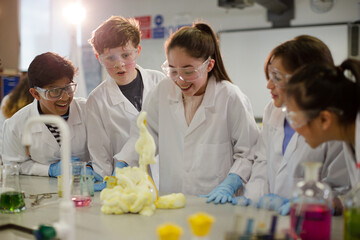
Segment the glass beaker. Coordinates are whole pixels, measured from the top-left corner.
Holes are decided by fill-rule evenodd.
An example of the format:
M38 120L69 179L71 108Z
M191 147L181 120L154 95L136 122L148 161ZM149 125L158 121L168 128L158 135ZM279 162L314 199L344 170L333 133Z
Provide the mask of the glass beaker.
M71 192L72 199L75 204L76 207L88 206L91 202L91 197L89 189L88 180L87 176L86 175L86 162L72 162L71 165L71 174L72 172L71 187L72 187Z
M351 240L360 239L360 227L359 229L360 223L360 182L345 196L344 201L344 205L345 209L344 216L344 240ZM357 166L357 170L358 168L359 170L360 166L358 163Z
M331 218L332 214L331 210L332 202L332 193L330 187L322 182L318 181L319 169L322 164L318 162L305 162L302 164L305 168L305 180L297 183L293 195L290 212L291 220L291 228L290 235L295 239L299 238L303 240L312 239L317 239L326 240L330 239L331 227Z
M2 178L1 176L2 181L1 187L0 204L0 211L3 213L16 213L25 210L25 203L23 194L21 190L19 178L19 167L18 163L10 163L2 166Z

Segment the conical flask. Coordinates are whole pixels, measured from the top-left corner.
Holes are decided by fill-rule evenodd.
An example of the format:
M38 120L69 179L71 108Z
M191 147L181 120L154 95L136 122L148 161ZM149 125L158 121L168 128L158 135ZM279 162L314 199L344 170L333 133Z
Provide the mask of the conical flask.
M0 213L15 213L20 212L25 210L25 203L23 194L21 190L19 176L19 166L17 162L12 162L3 166L2 167L2 182L0 192L1 192L0 199Z
M344 213L344 240L351 240L360 239L360 186L360 182L345 196L344 201L345 212ZM359 171L360 167L360 164L357 164L357 168Z
M305 180L296 184L293 194L290 212L291 220L291 230L290 234L293 239L300 239L305 240L309 239L314 240L330 240L332 208L332 196L330 186L318 181L319 169L322 164L318 162L305 162L302 164L305 169Z

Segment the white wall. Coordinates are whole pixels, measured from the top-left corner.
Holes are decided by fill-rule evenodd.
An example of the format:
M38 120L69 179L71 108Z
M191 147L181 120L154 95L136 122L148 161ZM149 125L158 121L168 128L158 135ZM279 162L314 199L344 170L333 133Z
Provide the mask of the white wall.
M87 16L82 26L82 49L86 52L84 61L91 64L91 69L85 69L85 77L88 86L91 85L90 90L98 83L101 74L96 74L93 69L100 69L96 62L88 57L93 57L87 41L90 37L93 30L103 21L112 15L121 15L126 17L145 16L154 16L160 14L164 17L163 27L174 26L188 22L189 24L196 19L202 19L211 25L216 32L232 29L270 27L271 23L267 21L266 9L256 4L251 7L242 10L236 9L226 9L218 7L218 0L109 0L82 0L83 4L87 11ZM48 50L57 51L64 55L70 55L70 35L69 24L61 17L62 6L69 1L61 0L22 0L22 4L27 3L27 9L24 13L27 17L25 21L30 21L29 15L37 21L30 24L22 33L21 40L29 56ZM351 22L359 19L359 0L336 0L333 9L327 13L319 14L312 11L310 7L310 0L295 0L295 19L291 21L291 25L316 24L322 23ZM161 64L165 59L163 47L164 39L142 40L142 53L137 63L146 68L160 69ZM46 13L46 2L51 2L50 13ZM26 67L29 61L22 58L22 67ZM36 38L32 37L31 32L35 32ZM47 18L47 14L51 14L51 18ZM266 43L266 37L262 40ZM261 63L265 59L259 59Z
M83 26L83 45L86 46L93 30L103 21L112 15L121 15L126 17L147 16L149 15L154 17L160 13L164 18L164 27L175 26L179 24L189 24L197 19L203 20L210 24L216 32L220 32L228 30L271 27L272 23L267 21L267 13L266 9L259 5L255 4L254 6L243 9L225 9L217 6L217 0L184 0L180 1L158 0L106 0L100 2L96 0L88 0L84 2L88 12L88 17ZM268 54L268 50L261 53L258 52L263 50L262 45L268 46L267 37L261 39L261 35L256 42L258 49L254 54L248 53L247 57L252 60L247 63L252 64L258 59L257 68L253 66L240 66L237 69L236 64L246 64L246 58L237 50L241 47L236 46L236 41L230 41L234 46L227 46L228 42L220 44L224 51L224 60L230 76L235 84L237 84L249 97L254 109L254 113L256 117L261 117L265 105L270 100L270 96L265 87L265 81L263 76L262 67L265 57L257 57ZM292 26L301 25L346 22L352 22L359 19L359 0L337 0L332 10L326 13L321 14L313 12L310 6L310 0L295 0L295 17L291 22ZM163 46L165 39L146 39L141 42L142 48L142 52L138 62L142 67L160 70L160 67L165 58ZM253 76L249 76L249 71L242 73L242 68L255 69L259 69L260 72L254 72ZM257 47L252 44L249 49L256 51ZM237 63L233 61L237 56L242 57ZM339 46L338 51L343 51L346 46ZM330 50L337 51L336 46ZM281 41L289 40L284 37ZM232 47L234 47L234 51L230 52ZM228 56L232 54L236 56Z

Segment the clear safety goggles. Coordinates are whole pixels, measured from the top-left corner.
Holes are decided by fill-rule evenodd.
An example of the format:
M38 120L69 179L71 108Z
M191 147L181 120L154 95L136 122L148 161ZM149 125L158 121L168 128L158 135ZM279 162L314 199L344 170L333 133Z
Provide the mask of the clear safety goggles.
M133 49L135 50L124 51L120 51L110 54L101 55L99 56L100 62L104 67L109 68L115 68L119 66L119 65L122 66L133 64L138 56L138 49Z
M286 84L288 79L291 78L292 75L291 74L287 74L283 73L276 68L269 66L268 69L269 80L271 80L276 87L280 88L284 88Z
M207 67L211 59L210 57L199 66L197 67L191 67L179 68L171 67L168 65L168 61L164 62L161 67L164 73L171 79L176 82L179 79L186 82L190 82L194 81L199 78L204 74Z
M71 83L63 87L59 87L47 89L42 88L38 87L34 87L37 92L41 95L41 97L47 100L55 101L59 99L60 99L63 94L63 91L65 91L69 97L72 97L74 94L77 88L77 83Z
M288 111L287 107L285 106L282 107L282 112L285 113L285 117L290 126L294 129L300 128L307 124L310 120L317 116L320 112L319 110L315 110L299 111Z
M343 115L343 110L337 108L331 107L322 110L320 109L316 110L294 111L288 111L288 110L285 105L284 107L283 105L282 110L285 114L286 119L291 127L294 129L300 128L302 127L317 116L318 116L321 111L326 110L334 113L338 115L339 116Z

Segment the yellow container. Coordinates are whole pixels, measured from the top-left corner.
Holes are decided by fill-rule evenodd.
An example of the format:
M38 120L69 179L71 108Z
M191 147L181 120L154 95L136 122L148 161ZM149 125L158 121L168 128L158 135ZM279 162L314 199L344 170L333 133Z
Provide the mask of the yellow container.
M216 220L212 216L206 213L200 212L190 215L188 219L192 232L195 236L202 237L208 235L212 226L212 223Z
M181 227L175 224L171 223L166 223L157 227L157 233L159 237L159 240L179 240L181 235L183 234L183 231Z

